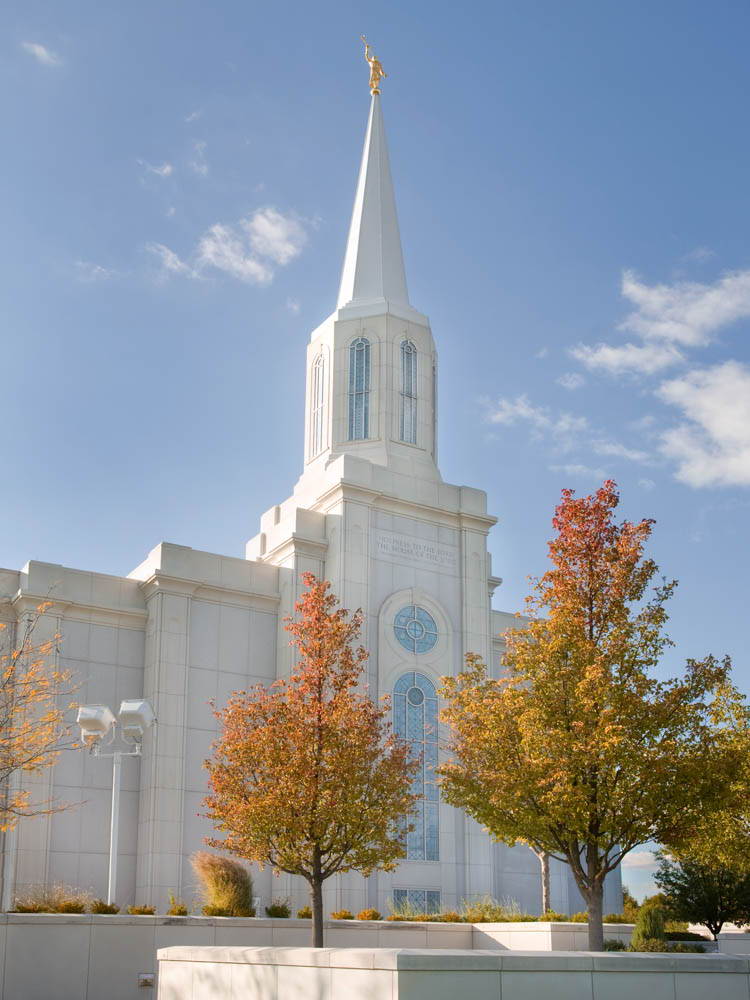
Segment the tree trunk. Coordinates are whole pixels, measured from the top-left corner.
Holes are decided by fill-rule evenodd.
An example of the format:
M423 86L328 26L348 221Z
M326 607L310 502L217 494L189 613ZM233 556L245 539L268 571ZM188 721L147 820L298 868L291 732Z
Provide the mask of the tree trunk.
M314 878L310 883L311 904L312 916L312 947L317 948L322 948L324 944L323 911L322 879Z
M546 913L551 910L550 891L550 870L549 855L545 852L538 854L541 868L542 900L542 914Z
M588 945L590 951L604 951L603 910L603 882L598 879L592 879L587 896L588 920Z

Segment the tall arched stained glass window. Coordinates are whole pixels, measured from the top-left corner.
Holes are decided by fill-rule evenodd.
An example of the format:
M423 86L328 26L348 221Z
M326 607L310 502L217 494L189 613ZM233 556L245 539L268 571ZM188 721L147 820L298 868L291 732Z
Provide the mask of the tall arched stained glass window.
M403 442L417 444L417 351L415 346L410 340L404 340L401 345L401 394L400 417L400 437Z
M310 448L310 457L313 458L323 450L325 443L325 417L326 383L325 358L322 352L317 355L313 363L311 373Z
M364 338L358 338L351 345L349 351L349 393L348 406L349 440L360 440L369 438L370 356L370 342Z
M438 761L438 714L436 690L431 680L419 672L410 670L399 678L394 686L393 701L394 732L411 743L413 757L421 759L421 766L414 779L412 789L419 797L413 816L414 830L406 836L407 859L435 861L439 860L439 834L438 819L439 797L435 773Z

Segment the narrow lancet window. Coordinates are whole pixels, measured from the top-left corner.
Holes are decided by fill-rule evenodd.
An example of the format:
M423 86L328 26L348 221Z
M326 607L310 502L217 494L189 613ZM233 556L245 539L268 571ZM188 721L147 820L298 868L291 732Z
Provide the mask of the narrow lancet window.
M401 396L400 419L400 437L402 441L412 444L417 444L417 351L415 345L410 341L404 340L401 345Z
M310 422L310 458L317 456L323 449L325 445L326 387L326 369L324 353L321 351L314 360L311 372L311 399Z
M406 835L407 860L439 861L439 829L438 825L439 795L435 770L438 763L438 714L436 690L431 680L419 672L412 671L402 675L396 682L393 693L393 728L395 733L408 741L411 745L412 758L421 760L420 767L413 780L412 791L420 796L411 819L415 828Z
M370 356L370 342L364 338L358 338L351 345L349 351L349 397L348 401L349 435L349 440L361 440L369 438Z

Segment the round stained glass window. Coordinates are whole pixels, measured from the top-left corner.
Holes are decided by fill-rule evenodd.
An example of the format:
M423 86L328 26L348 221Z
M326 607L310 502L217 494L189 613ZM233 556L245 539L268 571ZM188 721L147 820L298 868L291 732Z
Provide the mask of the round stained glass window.
M414 604L403 608L395 615L394 626L394 632L400 644L410 652L417 654L427 652L435 646L438 635L437 626L433 617L424 609Z

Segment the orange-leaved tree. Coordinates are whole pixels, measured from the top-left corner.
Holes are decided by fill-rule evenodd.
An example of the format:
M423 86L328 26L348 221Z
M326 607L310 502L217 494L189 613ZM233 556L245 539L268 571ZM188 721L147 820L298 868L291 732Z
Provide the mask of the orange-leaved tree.
M308 572L302 576L307 588L297 605L298 619L286 625L299 652L299 662L289 678L233 695L224 709L216 712L222 731L206 764L210 776L205 808L223 837L208 839L209 846L220 847L279 872L300 876L308 882L311 895L313 947L323 946L323 882L338 872L357 871L367 876L377 869L390 871L404 854L404 835L416 799L410 788L418 762L411 759L409 745L391 732L387 698L377 705L360 686L367 651L353 646L360 634L363 617L360 611L350 614L340 607L328 584Z
M619 498L615 483L608 480L593 496L578 498L566 489L552 521L557 533L548 546L552 567L534 584L528 627L508 632L504 677L492 679L478 656L469 655L464 673L444 680L442 691L448 702L443 718L452 726L452 759L441 768L443 794L450 803L463 807L497 838L508 843L519 841L568 863L589 910L589 948L603 949L602 901L605 878L635 846L653 839L669 842L690 827L696 816L725 794L736 760L721 729L726 707L731 705L728 661L689 661L684 677L661 681L651 675L669 641L664 634L666 603L676 584L667 582L652 584L658 568L643 552L654 522L615 522Z
M24 775L40 774L55 763L60 752L65 748L68 729L64 716L70 705L65 701L71 692L71 676L69 671L58 669L54 661L60 637L56 634L42 640L36 635L43 617L51 604L45 601L18 625L16 638L6 623L0 623L0 744L0 831L12 829L20 818L52 812L64 807L47 800L36 800L24 785Z

